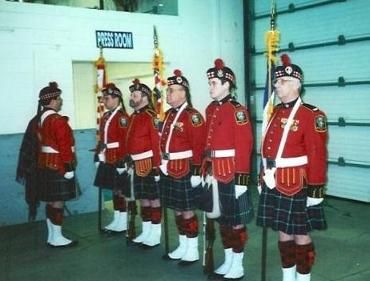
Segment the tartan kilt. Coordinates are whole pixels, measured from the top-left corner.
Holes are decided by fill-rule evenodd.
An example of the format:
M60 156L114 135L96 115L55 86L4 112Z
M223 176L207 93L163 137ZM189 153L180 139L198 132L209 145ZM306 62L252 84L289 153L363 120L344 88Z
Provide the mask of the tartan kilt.
M94 185L101 188L106 189L108 189L114 191L118 191L120 190L125 192L128 187L129 182L128 184L129 179L128 174L127 172L122 173L121 175L116 171L116 167L110 164L104 163L100 163L97 169L96 176L94 181Z
M160 197L160 186L159 182L155 182L154 177L155 176L150 174L146 177L142 177L138 176L135 172L133 181L134 187L134 193L135 199L145 199L152 200L159 199Z
M225 184L218 181L218 186L220 206L221 216L217 220L220 224L225 225L230 225L232 226L242 224L244 225L250 223L254 216L254 211L250 193L248 190L236 199L235 196L235 181Z
M39 183L38 190L38 196L40 201L50 202L61 201L65 201L73 199L80 195L79 186L77 181L75 177L69 180L64 178L63 175L59 174L56 170L46 169L39 169L38 174L38 179Z
M304 189L292 196L287 196L279 192L276 188L270 189L264 185L260 194L257 221L257 225L262 226L269 227L276 231L280 231L292 235L305 235L309 232L315 229L320 230L326 229L327 227L322 204L306 208L306 204L307 198L306 189Z
M196 193L195 195L196 190L191 185L190 179L192 174L190 173L180 179L175 178L161 174L161 185L160 183L161 191L161 198L163 206L178 211L187 211L194 210L197 208L195 200Z

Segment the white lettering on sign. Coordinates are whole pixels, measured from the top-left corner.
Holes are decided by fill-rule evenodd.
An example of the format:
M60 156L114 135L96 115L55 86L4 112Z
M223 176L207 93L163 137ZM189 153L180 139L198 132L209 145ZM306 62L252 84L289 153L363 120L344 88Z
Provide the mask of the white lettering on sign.
M104 31L96 31L96 43L98 48L118 48L129 49L133 49L133 36L131 32L126 32Z

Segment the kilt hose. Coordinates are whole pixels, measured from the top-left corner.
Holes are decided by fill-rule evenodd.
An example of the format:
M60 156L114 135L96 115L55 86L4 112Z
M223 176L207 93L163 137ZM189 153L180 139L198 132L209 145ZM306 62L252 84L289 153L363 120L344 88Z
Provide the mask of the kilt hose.
M174 178L170 176L167 176L161 173L161 182L160 186L161 190L161 199L164 204L163 205L171 209L178 211L187 211L194 210L197 208L195 200L196 191L191 185L190 179L192 174L190 173L183 177L179 179Z
M125 172L120 175L116 170L116 167L113 165L105 163L100 163L97 169L96 176L94 181L94 185L101 188L110 190L115 191L122 191L125 193L128 188L129 184L129 179L128 174L129 173Z
M276 231L281 231L290 235L305 235L309 232L315 229L320 230L326 229L327 227L322 204L316 205L317 206L306 207L307 196L306 193L306 189L304 189L292 196L287 196L279 192L276 188L270 190L267 186L263 185L259 199L259 203L257 219L257 225L265 227L269 227Z
M134 187L134 193L135 199L145 199L152 200L159 199L160 197L160 189L159 182L155 182L154 177L154 175L150 174L144 177L138 176L135 172L133 181Z
M243 225L250 223L254 216L254 211L250 193L248 190L236 199L235 196L235 181L226 184L218 181L218 186L220 206L221 216L216 220L219 224L233 226L242 224Z
M65 179L63 175L59 174L56 170L46 169L38 169L38 199L41 201L50 202L61 201L65 201L73 199L80 195L80 191L78 183L75 177L71 179Z

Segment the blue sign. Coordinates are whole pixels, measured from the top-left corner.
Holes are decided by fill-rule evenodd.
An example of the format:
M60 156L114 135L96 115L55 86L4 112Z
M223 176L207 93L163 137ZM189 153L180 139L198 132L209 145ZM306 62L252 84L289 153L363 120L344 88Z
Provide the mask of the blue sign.
M105 31L97 30L96 33L96 43L98 48L116 48L129 49L133 49L133 37L132 32L123 32L109 31Z

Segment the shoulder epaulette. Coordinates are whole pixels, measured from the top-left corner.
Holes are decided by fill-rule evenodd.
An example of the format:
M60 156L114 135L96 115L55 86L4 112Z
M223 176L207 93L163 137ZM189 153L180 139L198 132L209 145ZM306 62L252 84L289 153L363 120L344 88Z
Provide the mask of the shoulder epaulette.
M319 111L319 108L313 105L305 103L301 104L306 108L312 111Z
M52 119L58 119L63 117L63 116L57 113L54 113L48 116L48 117Z
M120 111L120 112L124 114L128 113L122 108L118 110Z
M231 104L236 108L243 106L237 101L233 99L232 99L229 101L230 103Z
M146 112L152 116L155 116L155 118L157 114L156 113L152 108L148 108L144 111Z
M190 113L198 113L198 111L194 108L190 106L187 106L185 110Z

